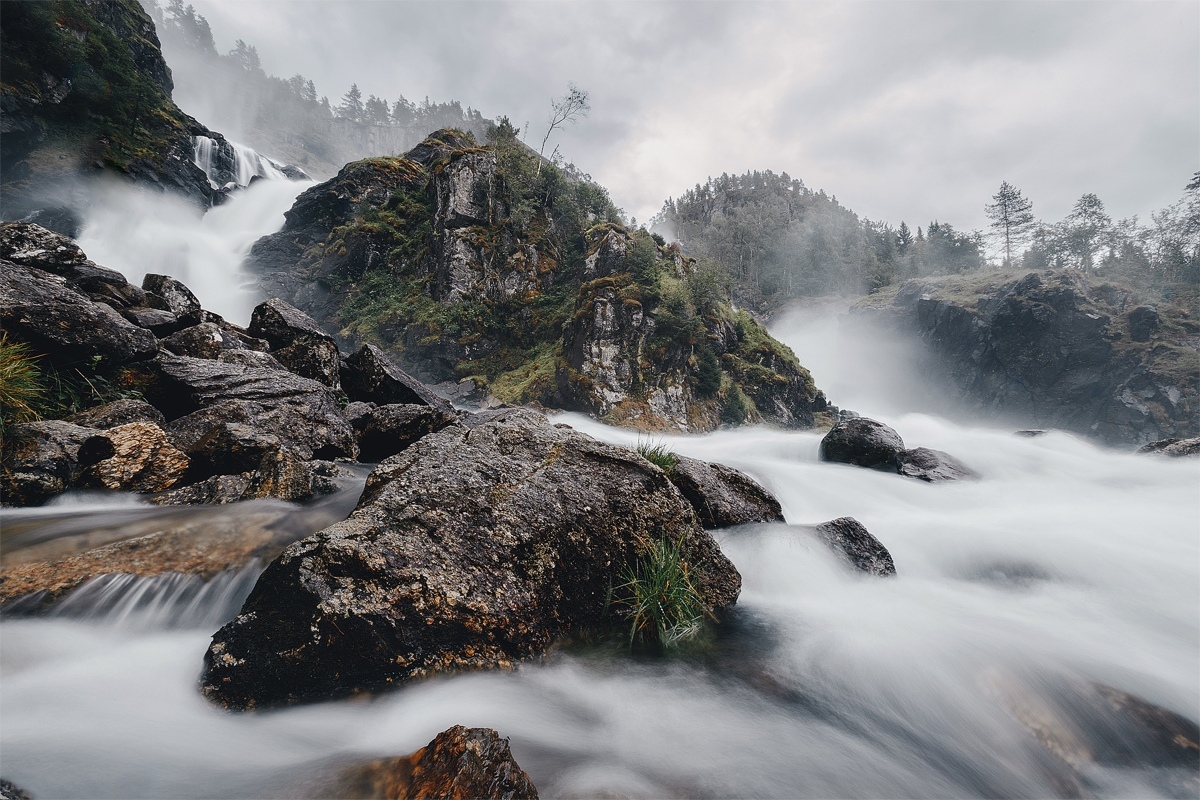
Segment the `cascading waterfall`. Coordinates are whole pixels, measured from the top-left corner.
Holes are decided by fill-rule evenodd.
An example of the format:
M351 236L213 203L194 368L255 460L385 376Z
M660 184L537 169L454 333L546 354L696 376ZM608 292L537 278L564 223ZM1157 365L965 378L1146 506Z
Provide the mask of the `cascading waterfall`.
M281 165L250 148L227 140L217 140L204 136L195 136L193 140L193 161L206 175L212 189L231 189L248 187L253 179L282 180L287 178Z
M418 682L369 702L339 701L262 714L230 714L205 704L195 686L208 639L249 583L241 572L208 584L177 578L95 580L56 606L59 616L0 620L0 742L4 776L41 797L317 796L320 775L344 762L413 752L451 724L492 727L511 739L513 753L544 796L715 797L916 797L1015 796L1195 797L1197 765L1168 759L1131 730L1115 699L1129 694L1195 721L1200 700L1200 553L1200 463L1111 451L1059 432L1023 439L1007 430L957 424L907 405L901 370L878 388L849 396L857 410L894 426L909 443L947 450L980 473L981 481L937 485L817 460L818 434L753 428L661 440L671 450L744 469L776 493L791 524L854 516L891 549L899 576L877 580L855 573L801 528L760 525L716 534L745 579L740 601L706 648L685 657L654 661L608 651L568 650L510 673L470 674ZM882 342L839 346L837 326L785 317L773 332L811 360L818 386L839 386L866 370ZM566 413L557 418L607 441L634 446L639 435ZM131 513L126 505L90 515Z

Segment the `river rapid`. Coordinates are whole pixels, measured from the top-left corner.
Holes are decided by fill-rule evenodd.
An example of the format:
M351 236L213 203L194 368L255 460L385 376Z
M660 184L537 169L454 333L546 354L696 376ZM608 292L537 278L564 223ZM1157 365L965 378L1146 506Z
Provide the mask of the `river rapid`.
M50 617L0 619L0 774L41 798L299 797L320 795L322 776L342 763L413 752L452 724L493 727L506 737L543 797L1196 797L1196 767L1157 763L1143 743L1127 737L1100 687L1112 687L1196 721L1200 694L1200 462L1118 453L1056 431L1033 438L922 413L899 375L882 379L877 354L888 343L856 340L832 317L798 312L775 321L772 332L795 349L833 401L893 426L909 445L945 449L981 474L982 480L938 485L818 460L819 435L757 427L657 440L679 453L729 464L751 474L777 495L792 526L853 515L891 550L899 575L884 580L856 574L803 529L774 524L715 533L745 581L740 601L703 648L674 659L637 658L605 648L567 648L510 673L472 674L417 683L371 700L329 702L268 713L234 714L210 706L197 691L202 658L214 630L234 613L251 586L247 576L229 576L200 600L183 603L163 586L134 603L138 581ZM558 418L605 441L635 446L639 436L575 415ZM236 280L210 290L192 274L184 277L209 308ZM133 270L92 241L82 244L100 264ZM79 515L129 514L128 497L112 508L80 506ZM57 510L71 514L70 497Z

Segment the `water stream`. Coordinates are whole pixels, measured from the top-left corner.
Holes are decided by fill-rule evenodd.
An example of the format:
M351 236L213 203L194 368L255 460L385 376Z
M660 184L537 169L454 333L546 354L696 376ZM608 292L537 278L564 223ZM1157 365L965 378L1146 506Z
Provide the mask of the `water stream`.
M0 774L42 798L296 797L321 795L322 777L344 762L413 752L451 724L493 727L506 737L543 797L1196 797L1196 767L1155 761L1153 750L1128 737L1099 686L1114 687L1195 721L1200 698L1200 463L1119 453L1055 431L1033 439L919 413L900 373L879 381L878 346L840 342L837 323L800 317L780 319L774 332L793 345L834 400L894 426L909 443L949 451L983 475L981 481L938 485L817 460L818 434L754 428L662 440L675 451L740 467L774 491L792 525L855 516L892 551L899 575L891 580L857 575L803 530L781 525L718 532L718 539L745 579L741 599L708 648L674 660L648 660L610 652L568 651L508 674L472 674L417 683L373 700L326 703L262 714L231 714L208 705L196 691L202 657L213 632L248 587L248 574L227 575L221 584L172 592L170 579L106 579L58 616L0 620ZM235 200L211 213L190 242L221 239L220 225L250 230L237 219ZM571 414L560 419L611 443L636 445L638 435ZM140 269L109 257L100 245L116 240L96 218L84 250L100 264ZM212 308L230 280L214 288L191 273L182 276ZM94 515L130 513L124 507L88 509ZM843 401L835 390L859 386Z

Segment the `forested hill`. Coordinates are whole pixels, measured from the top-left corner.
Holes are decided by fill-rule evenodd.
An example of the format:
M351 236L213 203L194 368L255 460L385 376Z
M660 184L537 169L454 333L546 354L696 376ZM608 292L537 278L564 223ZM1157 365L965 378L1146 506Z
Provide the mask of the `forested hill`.
M319 95L313 81L300 74L285 79L265 73L255 46L240 39L225 54L219 50L207 19L181 0L146 0L146 5L155 22L167 57L174 70L176 100L184 107L237 140L275 158L300 166L309 174L322 180L335 174L344 164L367 157L403 153L423 140L430 131L449 127L469 131L482 140L491 121L454 99L446 102L411 101L399 94L392 100L364 94L353 83L339 100Z
M662 212L651 221L654 229L679 240L686 254L724 264L732 292L740 302L765 308L794 297L834 294L859 295L891 283L898 278L959 272L979 268L984 262L980 235L959 233L950 224L936 222L912 232L905 223L898 229L862 218L823 191L810 190L803 181L769 171L753 171L739 176L721 175L665 203Z

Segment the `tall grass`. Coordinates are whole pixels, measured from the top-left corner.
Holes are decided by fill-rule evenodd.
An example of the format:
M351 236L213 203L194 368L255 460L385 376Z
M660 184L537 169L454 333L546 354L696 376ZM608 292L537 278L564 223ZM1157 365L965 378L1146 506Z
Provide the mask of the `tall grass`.
M709 608L689 579L687 564L681 553L682 536L675 543L662 539L651 544L645 556L634 566L627 568L623 576L625 582L614 588L614 604L619 615L628 619L630 624L630 646L639 645L670 651L701 633L704 616L712 616Z
M37 358L26 344L9 340L7 334L0 332L0 439L4 436L12 425L39 418L37 407L45 392L43 377L36 363Z
M635 450L644 458L657 466L665 472L670 472L678 465L678 456L661 442L657 443L646 441L639 441Z

